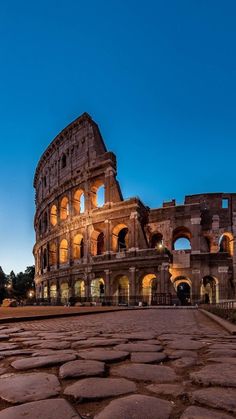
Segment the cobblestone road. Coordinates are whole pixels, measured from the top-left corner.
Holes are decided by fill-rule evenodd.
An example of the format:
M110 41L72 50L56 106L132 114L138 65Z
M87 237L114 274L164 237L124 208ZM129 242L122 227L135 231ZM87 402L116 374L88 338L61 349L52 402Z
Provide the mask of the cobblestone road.
M146 309L57 319L19 322L0 326L0 419L40 419L70 419L83 418L112 419L207 418L225 419L236 417L236 337L231 336L209 319L195 309Z

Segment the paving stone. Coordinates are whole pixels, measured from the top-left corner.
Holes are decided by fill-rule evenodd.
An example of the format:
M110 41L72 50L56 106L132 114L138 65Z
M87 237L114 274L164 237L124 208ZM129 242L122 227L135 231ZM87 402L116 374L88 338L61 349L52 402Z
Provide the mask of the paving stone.
M69 347L71 346L70 342L62 341L46 341L42 343L38 345L37 344L37 348L48 349L53 349L58 350L71 348Z
M24 370L37 368L45 366L50 366L60 364L69 361L75 360L76 356L72 354L61 354L59 355L53 355L38 357L33 357L20 359L15 361L11 363L12 367L13 367L18 370Z
M171 365L172 366L176 368L180 368L180 369L184 368L188 368L194 366L198 364L198 360L196 358L188 357L182 357L172 362Z
M171 342L168 344L168 348L170 348L178 350L198 350L203 348L207 345L206 344L201 342L190 340L186 340L182 339L184 340L179 340Z
M17 350L12 350L0 351L0 356L3 357L13 356L26 355L31 355L33 351L29 349L15 349Z
M76 360L67 363L61 366L59 370L59 374L60 378L76 377L80 377L99 376L103 375L105 370L105 365L103 362L90 360Z
M9 335L7 334L0 334L0 340L2 340L9 339Z
M114 334L111 336L118 338L122 338L132 340L147 340L156 338L156 334L152 332L132 332L130 333L126 333Z
M129 393L136 392L136 385L131 381L121 378L88 378L80 380L73 384L67 387L64 392L65 395L72 396L76 399L83 400L94 400L108 397L117 396Z
M62 350L44 349L34 349L34 353L33 351L32 354L33 357L44 356L66 354L73 354L77 356L77 352L75 350L69 349Z
M168 356L169 359L178 359L184 357L198 358L198 354L196 352L189 350L178 350L174 351L173 349L165 349L164 353Z
M236 388L217 388L212 387L210 388L194 391L191 395L191 401L194 403L199 403L210 407L223 409L235 413L236 411Z
M10 350L14 349L18 349L20 346L18 344L10 343L0 343L0 351Z
M229 350L236 350L236 343L215 343L210 345L210 350L218 349Z
M207 351L207 355L210 357L236 357L236 350L232 350L214 349L216 350L211 350Z
M51 399L49 400L44 400L33 402L26 403L21 405L8 408L0 411L0 419L62 419L79 419L80 417L71 405L64 399Z
M173 382L177 380L177 376L174 371L170 367L164 366L144 364L126 364L115 367L111 370L111 374L131 379L142 381L152 381L156 383L164 383Z
M146 352L133 352L135 353L131 353L131 362L138 363L152 363L156 362L158 363L163 361L167 358L165 354L164 353Z
M14 327L16 328L4 328L4 334L13 334L18 332L22 332L23 330L23 329L19 327Z
M152 384L146 387L148 391L154 392L155 394L167 396L178 397L186 393L182 384Z
M130 352L157 352L162 350L163 348L160 346L156 345L152 345L140 343L126 343L128 344L123 344L117 345L115 349Z
M208 361L211 362L221 363L225 363L233 365L236 365L236 358L228 357L218 357L214 358L208 358Z
M101 361L109 363L110 362L118 362L124 360L129 357L129 352L115 350L97 349L93 349L89 350L82 350L78 352L78 356L81 358L89 360L88 359Z
M236 387L236 365L224 364L220 363L220 364L209 365L202 368L200 371L191 373L190 377L192 381L198 384L201 384L205 386L211 385L228 386Z
M181 419L233 419L233 416L229 415L225 413L214 410L210 410L196 406L189 406L184 412L180 418Z
M60 384L56 376L52 374L42 373L33 373L29 374L10 374L6 377L2 376L0 378L0 396L2 399L11 403L23 403L29 401L34 401L47 398L58 395L60 391Z
M84 340L82 341L72 343L71 346L73 348L81 348L98 347L111 346L118 345L122 343L124 343L127 341L124 339L109 339L101 338L99 339L89 339L85 341Z
M141 419L145 418L152 419L169 419L171 411L173 407L170 402L153 397L142 395L131 395L131 396L120 398L116 400L111 401L99 414L95 416L95 419Z

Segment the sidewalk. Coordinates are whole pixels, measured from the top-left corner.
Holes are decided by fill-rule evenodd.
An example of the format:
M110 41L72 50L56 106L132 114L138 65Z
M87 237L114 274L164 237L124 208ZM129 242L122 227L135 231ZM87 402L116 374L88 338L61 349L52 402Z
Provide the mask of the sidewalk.
M53 306L27 306L25 307L0 307L0 323L21 321L28 320L46 319L51 318L71 316L78 315L84 315L117 311L131 309L127 307L106 307L102 306L96 307L75 307Z

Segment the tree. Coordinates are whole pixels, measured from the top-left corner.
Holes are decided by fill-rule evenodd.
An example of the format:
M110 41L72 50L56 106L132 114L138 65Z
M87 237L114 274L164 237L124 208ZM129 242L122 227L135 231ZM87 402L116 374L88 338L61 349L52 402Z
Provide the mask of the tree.
M13 277L12 282L12 290L15 297L15 298L20 299L27 299L28 297L29 291L35 291L34 277L35 273L35 267L33 266L28 266L23 274L23 272L18 273L17 275Z
M1 266L0 269L0 302L1 304L6 295L6 289L7 277L2 268Z

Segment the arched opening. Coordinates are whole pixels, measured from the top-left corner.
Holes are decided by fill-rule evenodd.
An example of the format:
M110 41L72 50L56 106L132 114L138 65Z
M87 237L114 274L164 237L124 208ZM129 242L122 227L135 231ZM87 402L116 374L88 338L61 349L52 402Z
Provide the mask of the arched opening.
M219 242L219 252L223 252L227 253L232 256L233 254L233 237L232 233L225 233L220 237Z
M47 267L47 249L45 248L43 252L43 269L46 269Z
M104 233L99 231L94 230L91 235L90 239L91 253L93 256L100 255L104 253L105 244L104 239Z
M172 249L175 250L191 250L191 232L185 227L178 227L173 231L172 240Z
M69 288L68 283L62 283L60 286L61 301L63 304L67 304L69 299Z
M57 263L57 246L55 242L50 242L49 247L49 265L52 266L56 265Z
M206 276L202 278L201 284L200 293L202 301L206 304L217 303L219 302L219 283L217 278L210 276Z
M57 288L55 284L52 284L50 287L50 295L51 303L55 303L57 298Z
M76 259L81 259L84 255L84 242L82 234L78 234L74 237L73 242L73 258Z
M59 255L59 259L61 264L69 262L68 261L68 243L66 239L63 239L60 244Z
M83 213L85 208L84 207L84 202L85 204L84 198L84 194L83 190L79 189L74 193L73 203L73 207L76 215Z
M128 304L129 302L129 279L128 277L124 275L121 275L116 278L115 279L113 283L113 297L115 297L116 303L119 304Z
M62 201L61 199L60 212L60 219L63 221L67 219L69 215L69 201L67 197L63 197Z
M105 189L104 184L102 180L97 180L93 185L91 188L91 196L92 206L93 208L97 208L102 207L105 203Z
M47 285L44 285L43 288L43 298L46 299L48 298L48 289Z
M48 228L48 219L47 214L45 211L43 218L43 228L44 232L46 232Z
M129 241L129 234L128 227L124 224L119 224L113 229L112 236L112 248L114 252L119 252L124 251L128 249Z
M163 237L161 233L154 233L151 237L150 243L150 247L153 248L159 248L163 246Z
M159 285L158 280L155 274L148 274L143 277L142 282L142 294L143 302L149 305L157 305L158 301L158 297Z
M50 216L50 222L52 226L55 226L57 223L57 209L56 205L54 205L51 207Z
M84 280L76 280L75 284L74 285L74 291L75 297L80 298L84 298L85 296L85 284Z
M67 165L67 158L65 154L63 154L61 158L61 169L64 169Z
M177 277L174 282L174 287L176 291L177 295L178 298L182 306L183 305L189 305L191 304L191 300L192 286L191 282L188 278L182 277Z
M104 278L97 278L91 281L91 296L93 300L94 301L99 300L104 297L105 293L105 283L103 279Z
M104 253L105 242L104 239L104 233L102 232L98 235L97 242L97 255L100 255Z

